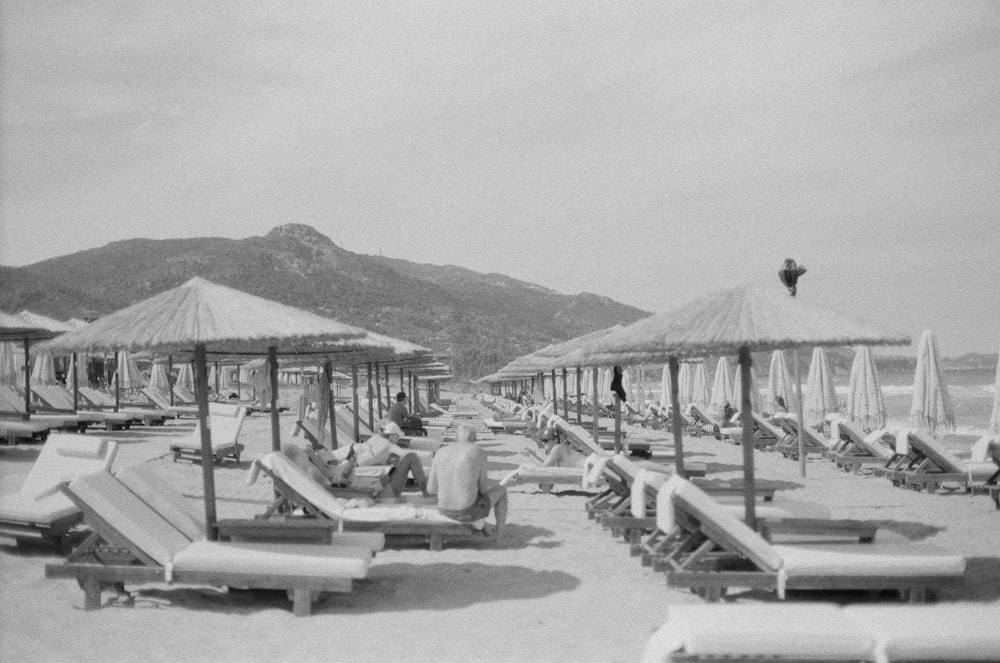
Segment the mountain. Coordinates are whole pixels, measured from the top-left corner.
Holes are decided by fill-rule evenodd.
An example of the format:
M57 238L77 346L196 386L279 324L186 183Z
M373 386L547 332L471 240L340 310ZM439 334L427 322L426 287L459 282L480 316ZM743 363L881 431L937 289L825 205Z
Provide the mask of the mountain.
M103 315L199 276L243 291L317 312L370 330L409 340L439 351L451 351L454 371L462 377L477 377L492 372L515 357L552 343L646 316L648 312L590 293L566 295L500 274L485 274L454 266L439 266L349 252L310 226L293 224L276 227L265 236L241 239L205 238L167 240L131 239L17 268L0 266L0 310L15 311L25 308L60 319Z

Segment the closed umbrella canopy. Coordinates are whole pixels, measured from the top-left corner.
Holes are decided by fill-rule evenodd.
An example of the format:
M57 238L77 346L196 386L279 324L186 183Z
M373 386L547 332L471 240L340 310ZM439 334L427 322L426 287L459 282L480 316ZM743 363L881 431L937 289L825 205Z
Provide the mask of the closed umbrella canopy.
M52 355L49 353L36 353L34 360L30 378L32 386L48 386L57 384L55 369Z
M910 415L910 425L927 432L934 437L940 431L953 431L955 426L954 411L948 390L943 377L936 339L932 331L924 330L918 346L913 392L913 398Z
M193 392L195 389L195 382L194 373L191 364L188 362L184 362L179 367L175 383L178 388Z
M848 391L846 413L848 417L866 431L885 427L885 406L879 378L870 348L866 346L859 346L856 352L851 371Z
M806 423L812 426L821 428L827 413L839 411L839 406L833 381L833 377L825 351L821 346L814 349L807 381L807 392L804 405L804 414L806 418Z
M750 405L753 411L758 413L763 411L760 393L755 374L751 366L746 372L749 382ZM743 393L743 386L744 372L742 364L737 366L733 382L734 388L735 400L739 400L739 395Z
M794 384L791 379L783 350L775 350L772 355L768 378L768 388L773 406L779 396L783 399L786 411L790 412L797 411L797 403L794 398Z
M18 386L23 385L22 370L23 366L19 364L17 357L19 353L17 348L13 342L4 341L0 343L0 385L11 386Z
M700 406L706 406L709 402L710 396L704 360L700 360L694 363L691 396L691 402Z
M670 380L669 365L665 364L664 363L661 380L661 391L660 404L665 407L669 405L670 399Z
M693 386L693 364L689 362L682 362L679 368L678 379L678 387L679 403L681 408L685 408L692 402Z
M155 360L152 366L149 382L149 387L167 394L170 388L169 380L166 369L166 364L164 360Z
M723 411L725 403L733 403L735 399L732 377L726 357L720 357L717 364L711 393L709 403L709 408L711 412L720 413Z
M118 352L116 373L118 374L119 382L118 387L122 390L136 390L145 386L146 381L138 367L133 353L126 350Z

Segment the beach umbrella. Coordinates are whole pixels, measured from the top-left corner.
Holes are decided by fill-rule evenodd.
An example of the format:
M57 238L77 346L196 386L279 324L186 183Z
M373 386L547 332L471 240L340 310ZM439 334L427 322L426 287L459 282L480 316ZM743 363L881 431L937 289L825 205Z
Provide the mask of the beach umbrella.
M694 365L691 392L691 402L700 406L705 406L709 403L710 397L709 389L704 360L698 360Z
M768 387L772 404L774 404L779 396L784 400L786 411L791 412L797 411L797 403L795 402L793 384L783 351L775 350L772 354L768 377Z
M341 343L338 348L324 347L322 353L331 353L352 347L366 336L366 331L292 307L258 297L196 277L179 286L105 316L84 328L68 332L50 342L44 351L94 351L149 350L166 354L193 352L201 438L206 523L209 539L216 538L215 495L207 394L207 353L267 355L271 363L272 387L277 379L277 349L280 344L286 352L317 352L318 342ZM280 436L277 404L272 400L272 443L280 450Z
M744 375L748 376L749 385L747 389L749 390L751 410L755 412L762 412L762 400L752 365L745 370L741 363L736 369L733 380L733 393L737 395L744 393L743 384Z
M175 385L181 389L193 392L195 391L195 380L193 368L190 362L183 362L180 366L176 378Z
M57 384L55 369L52 355L49 353L36 353L34 360L30 380L32 385L37 386L48 386Z
M715 413L722 413L725 403L733 404L736 399L734 393L733 382L729 367L727 357L721 356L718 361L714 377L712 389L709 402L709 410Z
M925 330L920 339L917 351L917 361L914 380L913 395L910 416L910 425L920 430L926 431L932 436L936 436L938 430L953 431L955 426L954 411L948 390L943 377L936 339L932 331Z
M4 341L0 343L0 385L15 387L21 383L21 368L18 364L17 357L18 352L16 347L13 342Z
M18 379L23 380L24 396L24 419L28 419L30 410L30 396L31 392L30 383L30 342L49 339L71 330L71 326L57 320L26 310L14 314L7 313L0 311L0 341L8 341L20 343L23 349L22 369L18 373Z
M140 389L147 383L138 367L134 354L127 350L118 351L116 372L118 380L117 388L127 391Z
M833 377L825 351L822 347L815 347L813 353L807 380L807 394L805 398L805 411L806 423L822 430L825 417L827 413L839 411L839 406L833 382Z
M166 369L166 360L158 359L153 362L149 382L149 387L167 394L170 389L170 384Z
M685 408L692 402L693 386L693 364L686 361L680 364L678 378L678 387L679 403L681 408Z
M591 363L602 365L621 363L661 362L667 359L673 364L680 357L738 354L740 365L750 368L752 352L809 346L907 344L909 338L848 319L838 314L809 306L794 298L754 286L743 286L709 295L673 310L644 318L581 349L581 354ZM747 524L756 526L753 460L754 445L751 407L750 380L745 380L740 406L743 416L744 497ZM675 425L674 432L679 471L682 475L682 437L679 425Z
M872 356L871 349L867 346L859 346L852 365L847 396L846 415L855 423L867 431L885 427L885 406L879 378Z

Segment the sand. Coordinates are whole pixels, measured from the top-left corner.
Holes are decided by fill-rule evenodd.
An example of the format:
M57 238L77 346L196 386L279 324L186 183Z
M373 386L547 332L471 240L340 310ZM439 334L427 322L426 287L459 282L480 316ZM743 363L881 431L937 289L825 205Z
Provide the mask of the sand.
M50 547L0 545L0 659L22 661L140 660L145 661L582 661L637 660L648 636L661 624L670 605L701 602L690 593L666 587L664 575L642 567L624 543L587 518L582 505L589 494L571 487L546 495L535 486L523 485L510 488L510 522L500 547L484 541L450 546L438 553L419 547L389 548L377 554L368 579L356 583L352 594L326 596L307 618L294 618L283 592L224 592L207 588L148 588L138 592L131 607L111 602L99 612L83 612L83 594L74 580L45 580L43 566L61 560ZM909 540L929 542L967 556L969 571L965 587L942 600L996 601L1000 596L1000 513L987 497L953 493L928 494L896 488L883 478L845 474L828 461L813 459L807 463L808 479L799 477L798 464L773 453L756 452L757 477L778 484L778 498L824 503L836 517L878 521L880 541ZM202 498L200 466L172 462L167 454L170 439L191 434L193 420L188 419L157 429L143 428L106 434L122 444L115 468L148 461L195 503ZM266 479L246 486L248 459L270 448L270 422L266 415L255 415L246 421L241 440L248 448L239 467L229 463L216 469L219 517L251 516L266 509L271 491ZM688 459L706 462L712 477L735 478L742 475L740 448L709 438L685 438ZM498 479L520 463L519 452L535 445L520 435L483 434L479 443L491 454L491 476ZM16 491L37 455L38 446L18 445L0 448L0 489ZM666 441L666 433L627 425L628 435ZM825 597L837 601L892 601L891 597L850 594ZM775 600L769 593L742 593L734 599L746 603ZM285 413L280 421L283 439L289 441L294 417ZM456 403L461 410L478 407L466 396Z

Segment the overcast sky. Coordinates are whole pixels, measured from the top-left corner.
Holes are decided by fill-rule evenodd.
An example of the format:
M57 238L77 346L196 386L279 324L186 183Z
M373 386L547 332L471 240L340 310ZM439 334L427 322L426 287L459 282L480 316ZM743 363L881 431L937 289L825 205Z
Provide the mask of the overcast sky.
M249 237L290 221L310 224L349 250L511 275L567 293L596 292L655 312L715 290L749 281L780 287L775 271L790 256L808 267L799 292L804 300L913 336L933 328L945 355L1000 349L1000 2L853 3L613 2L302 3L246 2L37 3L1 1L0 94L2 101L0 264L22 265L127 238Z

